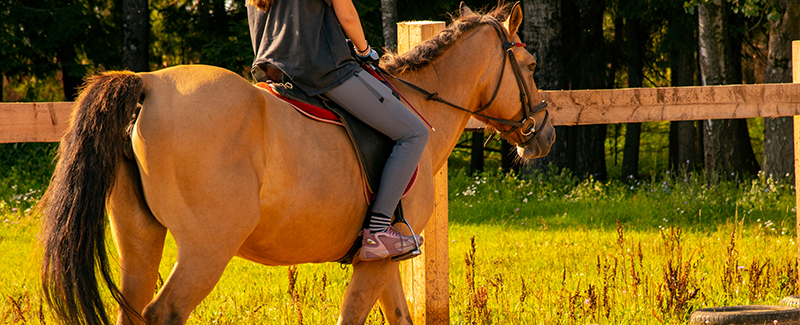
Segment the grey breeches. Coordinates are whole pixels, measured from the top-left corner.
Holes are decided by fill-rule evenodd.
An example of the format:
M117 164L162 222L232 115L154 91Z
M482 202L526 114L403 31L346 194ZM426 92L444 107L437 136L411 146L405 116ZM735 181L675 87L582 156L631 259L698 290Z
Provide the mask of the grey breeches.
M429 138L428 130L426 126L418 116L392 95L391 90L368 73L362 70L341 85L325 93L326 96L343 107L359 119L396 141L396 143L383 171L380 184L372 211L386 215L391 216L415 170Z

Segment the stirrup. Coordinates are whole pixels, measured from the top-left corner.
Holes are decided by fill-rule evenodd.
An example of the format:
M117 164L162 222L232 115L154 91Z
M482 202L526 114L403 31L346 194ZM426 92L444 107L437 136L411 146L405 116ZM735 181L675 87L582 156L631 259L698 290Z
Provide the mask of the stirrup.
M391 257L391 261L397 262L413 258L421 255L421 250L415 234L412 228L405 218L400 218L396 223L402 222L407 226L411 233L412 237L414 240L415 248L412 250L403 254Z

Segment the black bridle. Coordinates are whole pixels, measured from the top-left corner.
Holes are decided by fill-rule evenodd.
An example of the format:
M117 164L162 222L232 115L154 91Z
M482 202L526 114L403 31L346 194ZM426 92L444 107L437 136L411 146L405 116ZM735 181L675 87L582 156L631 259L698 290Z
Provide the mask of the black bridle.
M418 86L399 78L393 77L418 92L422 93L426 96L426 100L439 102L452 107L503 125L511 126L510 130L496 132L503 136L507 136L515 132L519 131L525 141L515 144L518 146L524 146L531 142L542 129L536 127L536 122L533 116L543 110L545 110L545 116L541 123L542 127L546 124L549 117L549 112L546 108L548 103L542 101L534 106L532 106L531 92L526 84L518 63L513 52L513 47L524 47L525 45L521 43L509 41L504 30L505 29L497 20L491 19L488 22L495 30L501 41L503 49L506 53L503 57L503 61L501 70L497 85L490 100L477 111L472 111L455 104L439 97L438 92L430 92ZM492 117L481 113L491 105L497 96L502 82L505 70L506 61L509 61L520 91L520 101L522 105L523 116L521 120L517 121ZM382 68L378 68L382 73L386 73ZM529 128L526 124L530 124Z

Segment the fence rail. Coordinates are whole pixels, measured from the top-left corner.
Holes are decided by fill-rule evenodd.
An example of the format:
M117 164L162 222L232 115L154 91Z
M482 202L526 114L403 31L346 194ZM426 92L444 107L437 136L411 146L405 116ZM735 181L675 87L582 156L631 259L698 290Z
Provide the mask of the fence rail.
M0 143L29 142L58 142L68 125L73 103L71 102L41 102L37 103L0 103Z
M548 103L553 116L553 124L562 126L577 125L663 121L789 116L800 115L800 84L759 84L755 85L734 85L707 87L680 87L561 91L542 91L542 96ZM72 108L72 102L41 102L37 103L0 103L0 143L23 142L58 142L62 133L66 129ZM467 128L480 128L480 122L472 121Z

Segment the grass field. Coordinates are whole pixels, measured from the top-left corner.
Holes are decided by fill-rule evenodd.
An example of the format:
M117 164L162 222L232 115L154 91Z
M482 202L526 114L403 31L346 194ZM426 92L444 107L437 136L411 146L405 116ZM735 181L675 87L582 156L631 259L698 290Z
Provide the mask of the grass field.
M776 304L781 297L797 292L794 187L761 177L749 180L732 180L708 187L699 175L678 175L666 173L646 180L617 180L605 183L592 179L580 180L566 173L546 173L524 180L511 174L487 173L476 177L455 171L450 173L450 311L452 324L685 324L690 311L701 307L746 304ZM190 318L191 324L335 324L341 299L352 269L332 263L291 267L267 267L234 258L216 288ZM0 197L0 323L21 324L56 323L39 297L36 240L39 220L24 213L41 195L35 184ZM175 247L170 240L162 262L161 275L166 278L175 260ZM383 324L383 317L377 309L370 316L369 324Z

